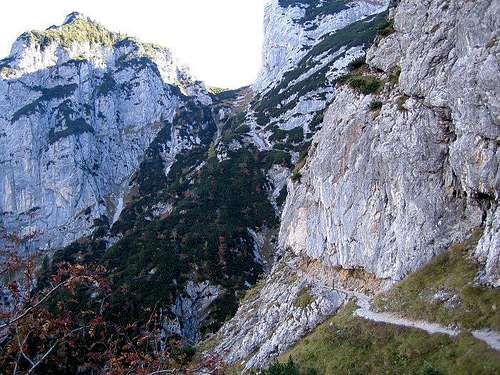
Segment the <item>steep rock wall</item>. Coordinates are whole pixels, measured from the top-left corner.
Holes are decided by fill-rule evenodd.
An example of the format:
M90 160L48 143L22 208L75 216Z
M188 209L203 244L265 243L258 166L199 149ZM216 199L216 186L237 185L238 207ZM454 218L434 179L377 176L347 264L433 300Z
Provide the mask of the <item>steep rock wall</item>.
M379 277L398 280L422 265L450 244L461 240L475 227L482 226L483 214L494 216L500 189L498 142L500 133L498 104L499 82L496 34L498 30L499 4L491 1L470 2L452 1L445 6L432 2L402 1L395 12L394 25L396 32L381 41L367 53L370 67L383 71L382 80L400 69L399 84L386 83L382 94L374 96L359 95L354 89L341 90L328 111L322 131L315 138L316 147L312 149L300 183L289 185L289 198L283 215L280 245L299 255L304 254L344 268L363 268ZM383 104L379 111L369 111L369 105L375 99ZM490 249L481 253L495 253L494 238Z
M489 0L471 2L460 0L442 2L413 0L401 0L391 14L395 24L389 23L367 55L368 64L352 74L369 82L382 82L381 88L364 95L351 77L337 93L325 116L321 130L314 137L305 165L288 184L288 195L282 217L278 251L282 258L263 282L253 300L242 304L235 317L222 328L213 349L229 364L246 370L264 366L294 343L297 337L336 310L349 293L361 290L368 294L385 289L423 265L450 245L467 238L475 228L482 227L485 232L475 253L485 266L477 281L495 286L499 284L498 262L499 234L498 227L499 165L498 142L500 138L498 103L499 86L498 37L500 3ZM318 295L311 293L308 303L299 307L291 301L268 298L274 291L287 290L290 296L298 296L297 286L307 282L337 293L329 309L323 310ZM296 329L297 316L312 317ZM292 280L282 281L283 273ZM273 329L265 328L270 320Z
M187 70L179 65L169 50L146 44L106 30L102 26L79 14L71 14L63 25L40 32L25 33L15 42L10 56L0 62L0 214L6 231L24 235L36 233L38 247L50 249L58 248L91 233L95 227L104 221L111 223L119 215L130 179L137 170L150 144L164 127L170 125L179 106L190 98L208 105L212 101L203 86L192 78ZM180 131L166 132L165 151L171 157L196 141Z

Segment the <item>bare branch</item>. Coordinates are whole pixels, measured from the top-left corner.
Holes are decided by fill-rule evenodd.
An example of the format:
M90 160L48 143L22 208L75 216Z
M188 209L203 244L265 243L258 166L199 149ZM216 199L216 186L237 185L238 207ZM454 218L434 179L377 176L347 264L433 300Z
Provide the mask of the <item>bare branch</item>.
M65 339L74 333L78 331L82 330L87 327L81 327L71 331L66 334L60 339L56 340L55 342L46 352L34 365L32 362L32 366L28 372L28 374L32 373L35 369L37 367L47 358L60 342L64 341Z
M50 298L53 294L61 288L70 284L73 280L78 279L88 279L94 282L94 279L90 277L84 276L73 276L66 280L58 284L54 287L38 302L34 305L28 308L21 314L5 323L0 325L0 330L9 326L27 316L29 313L37 308Z
M32 360L25 354L23 348L29 336L29 332L26 336L22 343L21 343L19 331L18 330L16 326L16 337L19 348L20 354L33 366L34 364Z

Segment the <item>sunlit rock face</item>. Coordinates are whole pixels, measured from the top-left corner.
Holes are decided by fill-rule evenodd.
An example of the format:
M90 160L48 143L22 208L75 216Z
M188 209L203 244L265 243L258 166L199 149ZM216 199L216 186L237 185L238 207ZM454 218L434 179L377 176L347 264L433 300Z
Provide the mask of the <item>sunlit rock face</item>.
M300 62L313 48L331 34L341 30L358 21L377 14L386 9L389 1L382 0L370 1L366 0L344 1L328 1L322 0L318 1L302 0L272 0L266 6L264 24L265 35L263 49L263 64L261 72L253 87L257 91L263 91L276 85L284 77L285 73L298 67ZM318 66L325 65L333 57L326 54L314 56ZM344 44L348 44L350 40L346 39Z
M68 16L64 24L41 32L24 33L14 44L10 56L0 62L0 210L4 228L9 232L36 233L38 245L43 248L58 248L92 232L94 227L105 220L111 222L123 205L123 198L129 187L129 180L136 170L150 144L164 126L170 123L179 105L191 99L207 105L212 102L203 85L193 79L186 68L179 65L169 50L137 41L109 31L82 15L76 13ZM165 139L165 153L171 155L189 146L190 140ZM183 145L171 150L170 145Z
M377 96L363 96L350 89L339 91L325 118L323 128L315 137L309 160L299 183L289 185L289 197L281 225L280 246L323 261L330 265L348 268L362 268L382 278L399 280L454 243L463 240L475 228L485 225L486 233L478 251L487 260L489 280L498 285L498 216L496 207L500 190L498 140L500 135L498 99L500 79L498 75L498 46L495 35L498 29L499 5L488 1L469 3L454 1L446 7L430 2L402 1L395 13L394 25L396 32L383 39L368 52L368 64L388 75L400 69L399 83L393 86L387 82L383 93ZM370 102L379 100L382 105L379 114L369 110Z
M228 363L246 371L266 366L296 342L297 337L333 313L346 299L346 294L360 291L368 294L385 289L425 264L436 255L480 229L483 234L474 255L485 265L476 282L499 287L499 225L498 202L500 186L498 141L500 137L498 97L500 84L499 80L498 39L500 3L488 0L471 2L458 0L441 3L432 1L402 0L389 13L394 22L367 52L367 63L360 74L381 81L380 92L364 95L353 85L345 84L338 88L321 122L321 128L312 139L305 164L288 183L288 194L283 211L277 251L282 258L255 290L250 299L243 302L234 318L221 329L213 350ZM270 68L264 68L256 89L273 92L272 76L287 76L280 71L297 65L284 49L280 52L266 52ZM293 19L304 15L304 7L281 8L277 1L268 5L268 11L285 13L280 29L297 43L300 33L293 33ZM267 25L273 25L273 16L268 12ZM321 289L331 293L326 301ZM296 116L299 123L307 117Z

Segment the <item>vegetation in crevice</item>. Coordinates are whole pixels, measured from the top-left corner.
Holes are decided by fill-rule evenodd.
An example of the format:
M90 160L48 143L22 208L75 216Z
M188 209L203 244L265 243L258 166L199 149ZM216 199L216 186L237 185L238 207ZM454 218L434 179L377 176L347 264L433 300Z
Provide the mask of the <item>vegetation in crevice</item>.
M401 67L397 66L390 74L389 77L389 81L392 85L396 86L395 85L399 84L399 80L401 72Z
M304 309L308 307L313 301L314 303L314 298L311 293L310 287L305 286L307 287L302 288L298 294L297 294L296 298L293 303L294 306L298 308Z
M387 18L387 20L379 25L377 32L380 37L386 37L394 33L395 32L394 25L394 20L388 20Z
M301 172L307 161L308 156L311 154L316 146L314 143L311 147L311 144L306 144L303 151L302 152L299 160L292 171L292 178L291 176L292 181L300 183L302 175Z
M86 122L83 118L79 118L74 120L70 119L66 119L64 125L64 129L60 130L50 129L48 136L48 143L53 144L62 139L72 135L76 135L86 133L94 133L94 130L91 125Z
M374 76L365 74L356 71L342 77L341 83L347 83L351 87L361 93L367 95L374 94L380 92L383 87L383 81L378 78Z
M397 102L398 110L401 112L406 112L408 111L405 106L407 101L409 98L409 97L403 94L398 97Z
M374 101L370 102L369 107L370 111L378 111L382 108L383 104L383 102L379 100L372 100Z
M74 94L78 87L78 84L69 84L67 85L61 85L41 90L41 96L30 103L21 108L12 115L11 123L18 121L22 117L31 115L37 112L45 109L45 105L52 100L61 99L66 98Z

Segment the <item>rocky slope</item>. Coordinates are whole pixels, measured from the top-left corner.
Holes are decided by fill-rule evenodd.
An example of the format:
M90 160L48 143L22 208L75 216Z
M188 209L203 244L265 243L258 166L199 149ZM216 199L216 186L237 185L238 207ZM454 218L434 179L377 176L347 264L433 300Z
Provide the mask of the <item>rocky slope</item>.
M14 43L10 56L0 62L0 173L2 180L0 187L0 203L1 219L8 232L37 233L38 248L56 249L91 233L100 221L115 222L123 206L123 199L129 189L129 184L151 143L166 125L170 125L178 108L189 100L209 105L211 100L203 85L195 81L186 69L178 64L168 49L141 43L131 38L111 32L84 16L75 13L68 16L63 25L40 31L26 32ZM176 130L173 126L169 133L164 135L164 154L169 161L183 149L190 148L198 142L195 129Z
M263 56L263 67L257 80L253 87L256 94L247 114L247 122L253 142L262 150L276 149L288 151L292 156L293 163L297 162L303 144L309 142L321 123L319 116L335 94L335 81L346 72L350 63L364 54L367 46L371 44L377 29L384 17L383 13L389 2L384 0L370 1L343 1L325 1L318 2L304 1L270 1L266 8Z
M499 163L498 142L500 138L498 104L499 84L498 37L500 4L488 0L469 2L456 0L446 2L403 0L391 12L390 22L385 25L375 45L367 53L367 65L359 65L344 81L324 117L322 128L314 137L304 166L288 183L288 195L281 219L278 252L283 256L250 300L241 305L234 319L224 326L215 339L214 351L229 364L245 369L264 366L275 357L281 354L303 334L342 305L352 292L372 293L383 290L422 266L453 244L467 239L476 228L483 228L484 233L473 253L483 265L475 281L498 288L500 235L498 231Z

